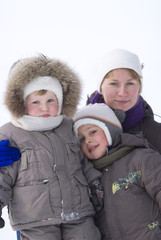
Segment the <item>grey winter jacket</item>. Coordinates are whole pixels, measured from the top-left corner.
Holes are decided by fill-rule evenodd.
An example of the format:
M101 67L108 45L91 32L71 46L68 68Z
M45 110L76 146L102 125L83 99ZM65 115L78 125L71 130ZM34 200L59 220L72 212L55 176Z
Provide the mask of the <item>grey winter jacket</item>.
M113 154L116 158L114 162L104 167L102 181L104 188L104 210L97 215L96 220L97 224L102 232L103 240L161 240L161 155L156 151L150 148L148 142L140 136L140 138L134 135L122 133L120 138L109 152L107 159L112 157ZM127 146L132 146L133 148L126 154L118 157L117 152Z
M22 156L20 160L9 166L0 169L0 201L5 205L9 204L9 215L11 224L14 230L19 230L44 225L65 223L87 216L94 215L94 210L89 198L88 182L100 176L100 172L94 169L92 165L85 158L80 150L79 146L72 130L72 120L65 118L64 119L61 125L52 131L40 132L30 132L16 127L9 123L0 128L0 140L9 139L12 146L16 146L20 149ZM84 162L84 168L82 172L82 165Z

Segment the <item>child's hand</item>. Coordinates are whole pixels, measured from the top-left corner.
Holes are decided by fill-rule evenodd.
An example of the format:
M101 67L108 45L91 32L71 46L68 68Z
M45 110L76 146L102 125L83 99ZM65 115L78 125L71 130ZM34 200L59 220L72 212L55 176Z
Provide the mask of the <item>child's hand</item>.
M0 228L2 228L6 225L5 224L4 220L0 217Z
M2 213L2 210L0 206L0 228L3 228L5 226L5 222L4 221L1 217Z
M97 213L99 211L103 208L104 202L104 193L103 186L99 178L96 179L90 182L89 186L91 191L91 202L92 202L94 207Z

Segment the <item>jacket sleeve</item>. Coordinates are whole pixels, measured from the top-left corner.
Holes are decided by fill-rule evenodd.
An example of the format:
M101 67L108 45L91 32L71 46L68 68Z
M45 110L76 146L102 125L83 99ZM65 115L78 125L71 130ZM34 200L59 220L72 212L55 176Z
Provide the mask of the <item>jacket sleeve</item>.
M89 183L95 179L97 178L101 178L102 174L101 172L95 169L91 161L89 161L83 154L82 166L84 174L88 183Z
M17 170L17 162L16 162L11 165L6 167L4 167L0 168L0 200L3 204L3 206L6 206L9 202L12 196L12 187L14 186L15 178L16 180Z
M150 150L150 148L148 154L145 154L142 160L141 161L141 181L142 187L144 187L146 191L151 197L159 206L160 212L161 214L161 155L156 151Z
M16 180L17 175L17 171L19 163L19 160L18 162L14 162L14 163L8 166L2 167L0 169L0 200L3 204L3 207L7 205L9 202L12 196L12 187L13 187ZM2 134L0 134L0 141L2 141L10 138ZM13 144L14 146L14 143Z

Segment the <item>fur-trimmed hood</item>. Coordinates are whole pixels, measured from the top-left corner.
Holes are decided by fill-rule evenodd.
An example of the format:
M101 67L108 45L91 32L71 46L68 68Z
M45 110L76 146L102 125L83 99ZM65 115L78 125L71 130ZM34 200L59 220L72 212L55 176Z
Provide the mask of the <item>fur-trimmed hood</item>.
M37 77L42 76L48 76L53 77L58 79L62 87L63 91L63 99L62 110L61 114L62 114L68 117L73 117L77 109L78 104L80 99L81 89L81 85L80 80L77 75L73 71L73 70L64 63L56 59L48 58L42 55L38 56L19 60L13 64L10 71L8 81L7 88L5 96L5 103L7 107L11 113L14 118L20 118L25 115L24 92L24 87L30 82Z

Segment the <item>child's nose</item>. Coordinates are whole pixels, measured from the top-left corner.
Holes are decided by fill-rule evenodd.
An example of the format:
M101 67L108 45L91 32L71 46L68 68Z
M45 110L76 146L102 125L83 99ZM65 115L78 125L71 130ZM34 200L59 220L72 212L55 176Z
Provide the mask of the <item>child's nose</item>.
M89 136L87 139L86 137L86 141L87 145L89 143L91 143L91 138Z
M47 105L42 103L41 106L41 111L46 111L47 109Z

